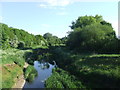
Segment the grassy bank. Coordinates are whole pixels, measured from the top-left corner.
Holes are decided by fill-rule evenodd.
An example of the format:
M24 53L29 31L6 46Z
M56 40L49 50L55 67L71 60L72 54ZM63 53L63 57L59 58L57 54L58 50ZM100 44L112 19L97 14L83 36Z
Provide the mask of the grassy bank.
M0 63L1 67L0 67L2 70L2 75L1 73L2 77L2 88L11 88L15 83L18 77L19 78L22 74L23 76L23 68L25 67L23 67L25 63L25 60L24 55L26 52L30 52L30 50L24 50L12 49L8 49L6 50L2 50L2 54L1 52L2 57L1 58L2 62Z
M71 75L67 72L59 68L54 68L52 72L51 78L50 76L46 81L46 88L85 88L85 86L83 86L81 82L77 80L76 79L73 75Z
M52 60L55 60L58 66L59 67L70 73L70 74L75 76L79 82L80 81L83 84L88 88L109 88L120 87L120 54L75 54L74 52L70 52L70 51L64 48L62 48L58 47L60 48L55 48L50 51L51 53L51 55L50 56ZM50 78L52 79L52 75ZM54 78L53 79L54 81Z
M23 74L22 68L20 67L16 64L15 65L7 66L3 66L2 69L2 88L11 88L15 83L15 79L19 78L19 76Z

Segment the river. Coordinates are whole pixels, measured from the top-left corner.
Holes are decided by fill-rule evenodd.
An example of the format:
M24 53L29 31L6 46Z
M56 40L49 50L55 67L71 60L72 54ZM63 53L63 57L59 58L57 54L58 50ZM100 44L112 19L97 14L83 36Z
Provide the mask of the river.
M52 69L56 66L49 63L43 61L39 62L40 61L34 61L34 66L38 73L38 76L36 77L35 78L32 82L27 82L27 80L23 88L45 88L45 81L49 76L50 78L51 73L52 75Z

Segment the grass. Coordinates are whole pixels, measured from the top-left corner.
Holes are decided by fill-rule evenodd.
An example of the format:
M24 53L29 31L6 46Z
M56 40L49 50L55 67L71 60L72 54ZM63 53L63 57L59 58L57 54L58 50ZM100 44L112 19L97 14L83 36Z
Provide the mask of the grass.
M8 49L6 50L2 50L1 56L2 54L1 60L2 60L0 64L2 66L0 68L2 68L2 88L11 88L15 83L15 79L21 75L23 74L23 67L25 63L24 55L26 52L30 52L30 50L26 50L12 49Z
M26 52L30 52L30 50L24 50L12 49L8 49L6 50L2 50L1 56L3 57L1 58L2 62L0 64L4 65L5 64L12 64L16 61L17 62L18 61L23 63L25 60L24 59L24 55Z
M40 48L47 49L48 49L48 46L41 46L40 45L32 47L32 49Z
M75 62L74 62L72 66L76 67L75 68L75 72L73 73L78 73L77 78L78 76L81 77L83 78L81 80L91 87L93 88L96 87L119 87L120 85L120 55L110 54L112 55L108 54L110 55L106 54L101 55L103 54L98 55L100 54L96 55L91 55L88 57L84 57L80 58L79 54L78 57L76 54L75 58L76 56L77 58ZM88 83L85 82L90 82Z
M57 49L53 49L50 53L51 53L51 60L55 60L58 66L59 67L63 69L76 77L78 81L82 82L86 87L91 88L120 88L120 54L74 54L74 52L70 52L64 49L60 48L55 48Z
M3 66L2 69L2 88L10 88L14 85L15 81L15 77L16 79L18 75L19 77L22 73L23 75L23 72L21 68L20 66L19 68L19 66L15 64L16 65L8 66Z

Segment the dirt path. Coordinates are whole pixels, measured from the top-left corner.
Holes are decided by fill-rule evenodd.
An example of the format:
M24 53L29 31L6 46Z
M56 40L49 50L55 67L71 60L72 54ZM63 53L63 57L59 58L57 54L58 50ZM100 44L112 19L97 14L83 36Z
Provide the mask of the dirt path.
M16 82L14 86L11 88L23 88L25 83L24 75L20 75L22 76L18 76L20 77L15 80ZM28 66L29 65L25 62L24 68L27 68Z
M17 79L15 80L17 81L13 87L14 88L23 88L23 87L25 83L24 75L22 75Z

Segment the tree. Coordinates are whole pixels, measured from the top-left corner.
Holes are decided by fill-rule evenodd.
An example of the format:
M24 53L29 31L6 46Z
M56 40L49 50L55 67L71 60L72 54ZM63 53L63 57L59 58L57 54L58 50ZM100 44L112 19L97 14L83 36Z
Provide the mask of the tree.
M88 25L94 24L97 23L101 23L99 22L103 21L102 16L96 15L95 17L93 16L89 16L85 15L87 16L82 16L77 19L76 22L72 22L72 26L70 26L72 30L73 29L74 30L76 28L82 28Z
M19 49L23 49L25 45L26 44L22 41L20 41L17 48Z
M18 43L20 46L20 48L22 44L17 42L21 41L24 42L24 47L31 47L37 45L41 45L39 44L44 45L46 45L46 41L44 44L45 39L40 35L36 36L27 32L24 30L11 27L8 27L6 24L0 23L0 28L1 40L0 41L2 45L2 48L7 49L8 48L12 48L10 47L14 48L19 47L18 45L17 47Z
M16 48L18 47L18 39L16 35L15 36L13 40L12 38L9 42L11 47Z
M61 44L61 40L56 36L54 36L50 33L46 33L42 36L47 40L49 46L60 45Z
M77 22L72 23L71 29L73 29L68 36L67 45L71 49L75 50L79 52L81 51L82 52L84 51L89 52L87 51L92 52L110 52L115 51L113 52L117 51L115 50L116 48L115 43L116 37L115 32L112 27L111 24L103 20L101 16L96 15L95 17L91 16L88 16L80 17L75 21ZM112 47L112 50L110 47L108 50L108 46Z

